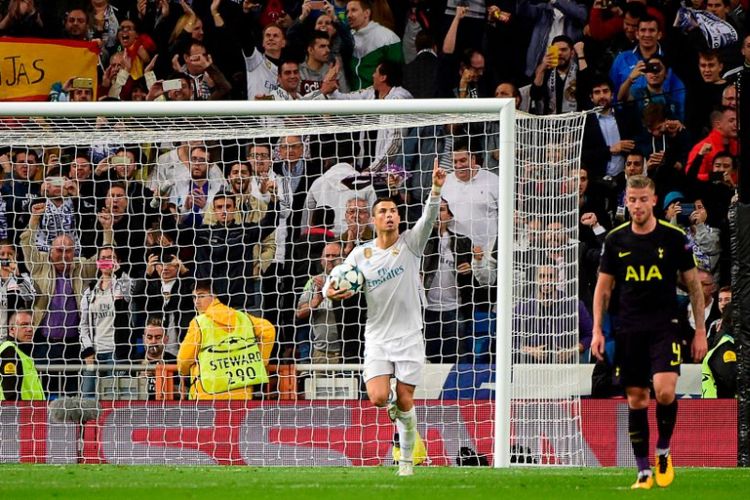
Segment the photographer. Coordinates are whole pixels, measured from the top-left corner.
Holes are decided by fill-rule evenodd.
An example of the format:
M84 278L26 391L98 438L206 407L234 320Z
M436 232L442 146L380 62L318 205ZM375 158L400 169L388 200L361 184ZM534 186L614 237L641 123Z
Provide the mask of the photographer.
M639 61L635 66L628 77L622 85L618 93L618 100L622 102L629 101L634 103L638 116L642 116L644 109L651 104L660 104L665 110L667 120L676 120L685 124L685 87L681 80L666 65L664 58L659 55L654 55L643 61ZM635 84L641 76L645 77L646 86ZM666 82L670 82L667 87Z

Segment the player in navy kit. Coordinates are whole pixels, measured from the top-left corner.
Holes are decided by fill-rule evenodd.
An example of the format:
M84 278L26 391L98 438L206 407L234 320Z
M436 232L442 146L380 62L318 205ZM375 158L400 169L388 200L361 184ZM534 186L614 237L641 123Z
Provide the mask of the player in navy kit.
M679 276L688 289L696 326L695 336L691 346L693 360L700 361L707 351L703 296L692 252L683 230L655 217L653 211L657 200L653 181L643 175L628 177L625 199L632 220L612 230L605 239L594 298L594 325L591 351L599 360L603 359L605 342L602 330L604 315L608 310L614 319L616 348L615 363L627 394L629 409L629 433L638 468L638 478L632 488L649 489L654 484L649 463L649 440L648 413L651 383L657 400L656 413L659 436L656 445L656 483L662 487L668 486L674 478L669 445L676 420L677 408L675 390L682 360L678 331L678 312L676 290Z

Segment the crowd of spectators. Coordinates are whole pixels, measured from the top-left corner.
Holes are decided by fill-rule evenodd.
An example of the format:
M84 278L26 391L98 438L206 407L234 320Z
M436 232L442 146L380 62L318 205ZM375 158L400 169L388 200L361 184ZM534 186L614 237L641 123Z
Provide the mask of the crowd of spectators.
M579 183L578 241L570 241L571 226L560 220L519 219L518 254L536 245L546 253L527 274L534 285L517 304L517 329L529 337L569 328L556 320L572 307L579 316L577 345L544 340L515 346L519 362L588 361L591 301L601 245L609 230L628 220L623 193L626 177L644 173L656 181L659 216L685 229L699 264L712 340L718 339L730 272L728 211L736 189L738 154L736 78L750 63L745 0L692 0L686 7L673 0L389 0L106 0L72 1L10 0L0 2L0 36L87 40L99 46L98 82L72 75L49 89L53 101L377 99L514 97L518 109L542 116L587 110L580 167L567 174ZM418 218L434 160L451 170L423 266L428 361L468 363L487 360L474 343L477 318L491 317L497 240L498 158L496 131L477 124L461 124L347 134L285 135L252 141L66 145L56 148L13 147L0 151L3 175L0 211L0 291L3 337L11 311L31 309L35 334L28 352L38 364L173 360L196 312L191 295L196 279L212 278L215 293L226 304L267 319L277 330L273 361L357 362L361 357L364 313L357 297L334 306L320 294L324 278L357 244L374 238L368 211L377 197L388 194L399 201L405 230ZM93 377L48 378L45 388L50 394L93 393ZM573 248L579 264L579 304L565 304L569 250ZM682 338L689 344L694 326L686 299Z

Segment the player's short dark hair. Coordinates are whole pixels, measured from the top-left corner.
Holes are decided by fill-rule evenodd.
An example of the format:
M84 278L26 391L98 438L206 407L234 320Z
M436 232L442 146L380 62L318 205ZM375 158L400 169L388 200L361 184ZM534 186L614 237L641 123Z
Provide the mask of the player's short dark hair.
M423 29L418 32L415 38L415 47L418 52L422 50L432 49L436 44L434 39L428 31Z
M396 197L392 197L388 196L390 197L381 197L376 200L372 207L372 213L374 214L376 209L379 204L387 202L393 203L397 207L399 206L399 202L394 198Z
M591 94L594 88L606 85L609 87L610 91L614 91L614 86L612 80L606 75L599 73L595 73L592 77L590 81L589 90L589 94Z
M206 292L211 295L215 295L213 288L213 281L209 279L200 279L195 282L194 292L202 291L200 292Z
M646 14L639 19L638 26L640 29L640 25L644 23L655 23L657 24L657 28L660 32L661 31L661 27L659 21L654 17L648 14Z
M622 8L624 14L628 14L632 17L640 19L648 15L645 5L639 2L627 2Z
M318 40L322 39L330 41L330 37L327 32L320 30L314 30L310 36L308 43L308 47L310 48L314 47L317 41Z
M386 82L392 87L400 86L403 79L403 73L400 64L388 60L384 60L378 64L378 72L382 75L386 76Z
M553 38L551 42L551 46L558 42L562 42L565 43L572 49L574 44L573 40L568 36L566 35L558 35Z
M650 178L646 176L642 175L635 175L628 178L626 186L627 189L639 189L648 188L655 192L656 187L654 181Z

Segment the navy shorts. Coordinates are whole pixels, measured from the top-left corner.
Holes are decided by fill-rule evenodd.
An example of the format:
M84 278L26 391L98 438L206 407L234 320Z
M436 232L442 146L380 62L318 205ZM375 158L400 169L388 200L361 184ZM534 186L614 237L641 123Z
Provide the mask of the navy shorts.
M623 331L615 334L615 360L616 372L619 377L621 385L625 387L639 387L650 388L654 373L669 372L680 373L680 366L682 362L681 345L676 324L665 328L645 331Z

